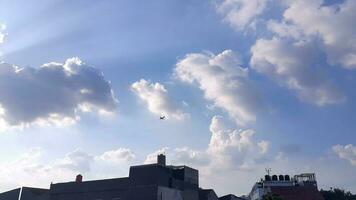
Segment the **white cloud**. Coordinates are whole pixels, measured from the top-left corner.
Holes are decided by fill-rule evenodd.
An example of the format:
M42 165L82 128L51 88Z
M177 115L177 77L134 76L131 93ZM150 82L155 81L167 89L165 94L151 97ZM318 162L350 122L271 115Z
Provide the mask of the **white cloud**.
M333 151L340 157L338 158L344 159L348 161L353 165L356 166L356 146L352 145L353 144L349 144L344 146L340 145L336 145L332 147Z
M105 152L101 155L95 158L97 158L97 159L109 162L117 163L128 162L132 161L135 157L135 155L130 149L124 148L120 148L118 149Z
M172 156L172 162L175 164L180 165L184 165L189 164L193 166L202 166L206 165L210 163L210 160L207 154L203 150L203 152L191 149L192 148L186 147L181 147L183 148L178 148L174 149L174 152Z
M280 22L288 29L284 29L293 37L304 37L301 35L297 36L295 30L300 31L303 35L311 37L320 37L324 46L324 49L327 55L328 61L331 64L340 64L344 67L350 69L356 69L356 30L354 27L354 20L356 17L356 1L352 0L347 0L342 3L325 6L323 0L301 0L297 1L285 1L287 8L284 13L283 22ZM274 29L277 33L281 34L281 31Z
M6 35L5 31L6 29L6 25L0 22L0 45L4 43ZM2 56L2 52L0 52L0 57Z
M5 37L5 33L4 32L6 28L5 24L0 23L0 44L4 43Z
M210 162L209 158L205 151L202 151L194 150L188 147L175 148L173 149L168 147L164 147L162 148L157 150L147 155L145 160L144 163L147 164L157 163L157 155L162 154L166 155L167 159L167 164L180 165L189 165L197 167L200 166L207 164Z
M154 152L147 155L145 160L144 163L144 164L148 164L157 163L157 156L160 154L166 154L166 153L169 149L168 147L164 147L160 149L159 149Z
M213 167L219 168L223 168L244 169L252 167L258 159L262 158L267 152L269 147L269 142L265 141L255 142L252 136L256 133L250 129L244 130L228 129L224 123L223 118L219 116L213 116L210 126L210 131L212 135L210 141L207 151L211 158Z
M329 104L333 104L343 102L345 98L330 79L324 66L320 66L320 52L315 44L310 41L301 41L297 42L286 39L275 37L269 40L267 39L259 39L251 49L252 56L250 62L251 67L258 72L266 75L275 80L282 85L296 92L299 98L303 101L315 104L321 106Z
M34 148L27 150L29 151L19 156L15 160L9 161L4 161L0 162L0 189L1 191L12 189L21 186L41 187L48 188L51 182L63 182L74 181L77 174L83 174L87 177L105 178L114 176L115 178L117 175L117 167L125 167L133 157L131 150L122 148L119 148L115 150L110 150L98 155L91 155L84 151L78 149L65 155L63 158L53 158L48 161L45 156L47 152L40 148ZM104 165L106 164L103 159L110 162L115 162L116 165ZM108 173L99 173L103 170Z
M304 36L301 29L296 26L292 24L284 22L280 22L273 20L271 20L267 22L267 29L276 34L280 37L290 37L296 39L302 39Z
M228 129L224 123L223 117L217 116L213 116L210 126L211 137L210 142L206 149L196 150L186 147L172 149L167 147L160 149L150 154L146 158L145 163L156 163L158 153L159 154L165 154L171 163L177 165L187 164L201 169L203 174L211 174L216 171L227 170L249 170L255 167L255 164L264 158L268 152L269 148L269 141L262 141L256 142L253 137L255 133L252 129L244 130Z
M268 152L270 144L268 141L261 141L257 143L257 145L260 149L259 148L260 153L264 154Z
M78 172L86 172L90 170L90 167L92 163L94 160L94 156L90 155L87 153L81 150L78 149L68 154L62 159L58 160L56 165L54 166L58 168L63 168L68 169L72 171Z
M168 119L174 119L181 120L188 117L189 115L180 110L175 102L177 102L173 98L169 96L169 94L163 84L157 83L152 83L143 79L139 80L131 85L131 90L142 100L147 104L149 111L158 116L164 116Z
M167 160L167 164L180 165L189 165L195 167L200 167L209 164L210 160L208 156L205 151L194 150L188 147L174 148L164 147L162 148L157 150L147 155L145 160L144 163L147 164L157 163L157 155L162 154L166 155Z
M248 69L241 67L241 62L238 54L230 50L227 50L217 55L209 53L195 54L189 54L177 63L175 70L175 74L181 81L192 84L197 84L202 91L204 91L205 98L213 102L215 106L227 111L232 118L240 125L246 125L246 123L253 122L256 120L256 109L258 109L259 104L257 92L253 85L249 79Z
M117 103L110 85L105 79L100 71L92 67L85 65L82 61L77 58L72 58L63 63L49 63L37 68L22 68L4 63L0 63L0 89L1 93L0 100L0 107L2 112L0 114L0 121L3 129L7 127L26 127L34 124L41 125L60 125L73 124L79 120L79 111L85 112L96 111L98 112L105 111L111 112L116 109Z
M232 27L239 31L243 30L247 27L253 26L254 23L256 23L257 17L261 15L265 9L267 4L268 0L222 0L224 1L218 3L217 10L218 12L224 16L224 21L228 22Z
M43 159L43 150L39 148L34 148L25 153L15 160L13 161L0 163L0 188L3 190L7 190L22 186L43 187L47 188L51 182L59 181L63 181L74 180L75 175L79 172L73 171L69 168L65 167L63 168L59 165L53 163L51 164L44 164Z

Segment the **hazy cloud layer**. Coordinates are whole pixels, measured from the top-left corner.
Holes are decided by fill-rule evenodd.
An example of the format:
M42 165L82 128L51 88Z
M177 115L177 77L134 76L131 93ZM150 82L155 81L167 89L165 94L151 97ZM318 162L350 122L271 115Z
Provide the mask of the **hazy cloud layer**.
M122 166L126 167L133 158L135 156L130 149L120 148L108 151L98 155L92 155L82 150L78 149L65 155L63 158L54 158L54 160L49 161L45 161L44 157L45 152L40 148L34 148L23 154L14 160L8 162L0 161L0 186L1 190L12 189L17 187L26 185L38 187L43 187L47 188L51 182L63 182L74 181L75 176L78 174L90 175L90 177L96 177L98 172L101 169L113 169ZM104 165L103 160L104 158L106 162L111 162L115 165ZM117 174L108 174L111 176L117 176Z
M231 117L240 125L246 125L246 123L253 122L256 120L256 111L259 106L258 96L255 88L249 79L249 72L247 68L241 67L241 61L238 54L230 50L227 50L217 55L210 53L202 53L188 54L176 64L175 75L182 81L191 84L196 84L204 93L206 99L213 102L214 105L228 112Z
M37 68L22 68L5 63L0 63L0 120L2 127L9 126L25 126L33 124L53 124L57 125L70 124L74 123L79 120L78 112L89 112L93 111L100 112L111 112L116 109L117 103L110 85L99 70L84 64L77 58L72 58L63 63L49 63Z
M64 158L56 160L54 163L48 164L44 164L43 159L43 152L40 148L36 148L28 151L15 160L9 162L5 162L0 163L0 186L3 190L8 189L12 189L21 186L28 185L36 187L48 187L49 183L54 182L72 181L78 173L87 172L90 167L91 159L87 161L85 160L91 157L91 156L79 150L68 154Z
M59 160L57 164L54 166L57 168L67 169L71 171L78 172L86 172L90 170L91 163L94 161L94 156L90 155L87 153L81 150L77 149L77 150L67 154L63 159Z
M210 160L208 156L205 151L202 151L194 150L188 147L175 148L173 149L168 147L164 147L164 148L159 149L147 155L144 162L146 164L156 163L157 161L157 155L162 154L166 155L168 160L167 159L167 164L184 165L190 164L191 165L196 167L203 166L210 163Z
M250 63L251 67L258 72L266 75L275 80L280 84L292 90L296 91L299 98L303 101L313 103L320 106L342 102L344 97L330 79L324 66L320 66L318 62L320 59L320 52L314 43L309 41L295 42L280 38L274 38L270 39L259 39L251 49L252 56Z
M135 157L135 155L130 149L124 148L120 148L118 149L105 152L101 155L97 157L96 158L96 159L101 160L108 162L119 163L132 161Z
M189 116L188 114L181 111L178 105L176 100L170 96L166 88L161 84L157 82L156 83L152 83L143 79L139 80L131 85L131 90L142 100L146 103L149 111L158 116L164 116L168 119L175 119L180 120L185 118Z
M342 145L336 145L332 147L333 151L337 154L339 158L349 161L352 165L356 166L356 146L353 145L353 144L349 144L344 146Z
M227 192L236 191L234 184L242 185L237 192L248 192L253 184L263 176L265 166L272 167L274 173L288 173L292 175L309 171L314 171L318 172L318 182L320 187L327 188L331 185L339 185L349 189L355 187L354 178L355 178L354 167L345 162L344 164L329 159L336 159L332 157L320 159L307 156L283 158L278 157L265 160L264 164L252 165L241 165L235 166L229 164L242 163L241 161L227 163L231 168L218 168L213 168L215 160L205 150L201 151L193 150L186 147L182 148L163 148L151 155L151 163L156 162L156 154L163 153L167 154L168 164L185 164L199 169L200 173L201 187L213 187L219 192ZM122 149L118 152L132 152L131 150L123 148L119 148L96 155L91 155L79 149L67 154L62 158L54 158L55 161L49 161L44 160L46 152L36 147L11 161L6 162L4 161L0 162L0 189L4 191L8 189L12 189L20 186L27 185L38 187L48 187L51 182L57 183L62 182L73 181L78 172L84 174L85 180L92 179L99 179L111 177L120 177L125 175L128 169L129 162L121 162L114 165L106 165L102 168L106 161L99 159L92 159L101 157L109 152L115 152L119 149ZM228 145L231 150L235 149L236 152L224 151L233 155L239 152L245 152L249 148L256 148L247 156L243 156L244 161L253 160L256 162L265 155L263 148L257 146L262 142L257 142L250 137L246 140L241 136L239 140L225 139L221 141L230 141L222 143L223 150ZM211 125L214 132L223 132L228 135L235 131L227 128L216 121ZM350 145L342 146L337 144L336 150L339 148L352 158L352 151L355 151L354 146ZM339 179L329 176L330 170L341 172L337 175L341 178ZM124 169L125 174L118 174L117 167ZM226 177L239 177L235 179L226 179ZM99 174L103 170L108 171L107 173ZM234 157L235 158L242 158L240 156ZM222 120L219 116L217 120ZM240 145L230 145L234 143ZM355 161L355 153L353 158Z
M239 31L243 30L248 27L254 26L256 22L257 17L262 14L266 7L267 3L268 0L223 0L218 3L217 8L218 13L222 14L224 18L224 21L228 22L232 27Z

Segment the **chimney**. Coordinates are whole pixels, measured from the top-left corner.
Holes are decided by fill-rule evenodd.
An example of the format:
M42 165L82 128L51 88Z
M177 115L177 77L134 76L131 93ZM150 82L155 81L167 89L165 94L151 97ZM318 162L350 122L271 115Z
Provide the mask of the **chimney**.
M157 157L157 164L164 166L166 166L166 156L163 154L159 154Z
M76 177L75 183L76 182L77 183L81 183L83 178L84 177L80 174L79 173Z

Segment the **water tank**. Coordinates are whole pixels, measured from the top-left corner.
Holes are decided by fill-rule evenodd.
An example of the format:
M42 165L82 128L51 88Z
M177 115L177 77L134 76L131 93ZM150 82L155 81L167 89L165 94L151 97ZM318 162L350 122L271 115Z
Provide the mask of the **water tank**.
M159 154L157 157L157 164L164 166L166 165L166 156L163 154Z
M277 175L273 175L272 177L272 181L278 181L278 179Z
M265 175L265 181L271 181L271 176L269 175Z
M285 179L284 175L279 175L279 181L284 181Z
M285 175L285 181L290 181L290 176L289 175Z

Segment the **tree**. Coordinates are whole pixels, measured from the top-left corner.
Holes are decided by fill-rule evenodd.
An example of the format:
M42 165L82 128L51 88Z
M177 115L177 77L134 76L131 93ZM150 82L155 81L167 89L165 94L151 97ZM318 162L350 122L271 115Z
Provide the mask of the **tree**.
M356 200L356 195L348 191L346 193L345 190L337 188L330 188L330 190L322 190L320 191L322 194L325 200Z

